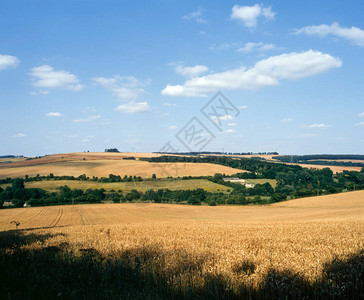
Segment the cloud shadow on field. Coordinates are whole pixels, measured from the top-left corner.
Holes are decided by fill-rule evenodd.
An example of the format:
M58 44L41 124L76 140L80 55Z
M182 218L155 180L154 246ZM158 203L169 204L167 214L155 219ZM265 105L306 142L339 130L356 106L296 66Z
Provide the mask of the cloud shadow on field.
M257 289L247 285L243 282L233 285L231 279L219 274L204 272L202 267L212 258L209 254L197 256L182 249L165 250L155 246L143 246L125 250L113 250L106 256L93 248L73 249L66 243L48 247L30 249L21 247L37 241L41 243L55 236L50 234L42 235L31 234L26 236L23 231L10 231L0 234L0 299L7 299L329 299L364 299L364 249L345 260L335 259L324 265L323 277L312 284L300 275L289 270L281 271L270 269ZM247 260L233 263L232 273L249 276L256 271L256 263Z

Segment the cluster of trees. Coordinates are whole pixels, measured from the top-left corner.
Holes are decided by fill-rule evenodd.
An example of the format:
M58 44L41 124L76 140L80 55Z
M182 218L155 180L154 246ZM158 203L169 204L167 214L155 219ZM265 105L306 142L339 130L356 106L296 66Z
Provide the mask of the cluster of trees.
M105 152L112 152L119 153L119 150L116 148L108 148L110 149L105 149Z
M67 186L60 187L59 193L51 192L51 193L39 188L25 188L23 179L19 178L15 178L10 186L5 189L0 188L0 207L2 207L5 201L10 201L16 207L23 207L26 202L29 206L51 205L56 204L79 203L99 203L104 200L106 195L104 189L88 189L85 191L77 189L71 189Z

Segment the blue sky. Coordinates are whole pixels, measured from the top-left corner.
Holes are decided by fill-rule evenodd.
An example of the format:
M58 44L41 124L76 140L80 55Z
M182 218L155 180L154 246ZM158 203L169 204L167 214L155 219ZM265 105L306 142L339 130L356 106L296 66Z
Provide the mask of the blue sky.
M31 1L1 0L0 5L0 134L1 140L0 155L13 154L40 155L64 152L88 151L102 151L106 148L115 147L122 151L152 152L160 150L168 141L176 150L187 151L186 147L175 135L183 135L184 126L195 116L214 137L202 150L211 151L244 152L277 151L283 154L348 153L364 154L364 63L363 59L364 37L364 1L295 1L294 5L287 1L258 2L254 1L56 1ZM222 125L218 128L200 111L219 90L239 110L239 114L218 114Z

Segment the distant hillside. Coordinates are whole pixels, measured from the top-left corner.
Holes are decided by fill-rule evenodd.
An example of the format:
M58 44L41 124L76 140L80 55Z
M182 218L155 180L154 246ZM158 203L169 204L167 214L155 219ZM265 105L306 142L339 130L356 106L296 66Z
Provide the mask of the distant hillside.
M0 159L11 159L18 158L22 158L25 156L21 155L17 156L13 155L2 155L4 156L0 156Z

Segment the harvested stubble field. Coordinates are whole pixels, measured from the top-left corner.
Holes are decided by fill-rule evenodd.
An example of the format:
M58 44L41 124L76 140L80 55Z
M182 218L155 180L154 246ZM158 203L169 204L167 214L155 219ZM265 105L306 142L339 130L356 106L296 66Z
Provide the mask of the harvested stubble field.
M51 298L76 299L175 298L233 298L300 299L305 298L362 299L364 295L364 191L294 200L267 206L240 207L236 206L201 207L160 204L120 204L61 206L33 208L9 209L0 211L0 230L8 230L15 226L9 223L14 220L20 221L19 230L0 232L1 265L0 270L0 297L25 298Z
M344 170L351 171L355 171L359 172L361 171L361 167L343 166L339 166L323 165L305 164L286 163L286 164L293 165L298 165L304 168L318 169L322 169L327 168L331 169L333 173L340 173L344 171Z
M145 161L135 160L122 160L123 157L133 156L133 153L123 153L123 155L116 153L113 155L101 153L78 153L76 154L59 154L22 162L9 164L4 164L0 165L0 179L8 177L24 177L25 175L34 176L38 174L42 176L48 175L52 173L56 176L68 175L69 176L77 176L84 174L90 177L94 176L99 177L107 177L111 174L124 176L125 175L140 176L143 178L151 178L153 173L158 177L165 178L170 176L174 177L193 176L202 176L213 175L216 173L224 173L228 175L237 173L237 170L232 168L215 164L201 163L150 163ZM153 154L143 154L139 153L137 158L142 157L153 156Z
M209 192L226 192L232 188L204 179L191 179L186 180L178 179L163 179L161 180L136 181L126 182L117 182L111 183L105 182L82 181L74 180L50 180L26 182L25 184L25 188L40 188L52 192L59 192L59 187L66 185L72 189L79 189L83 190L92 189L104 189L108 192L112 190L116 191L120 190L123 192L129 192L134 189L144 193L146 191L151 189L156 190L160 189L179 190L188 190L201 188ZM0 184L0 186L4 189L12 184Z

